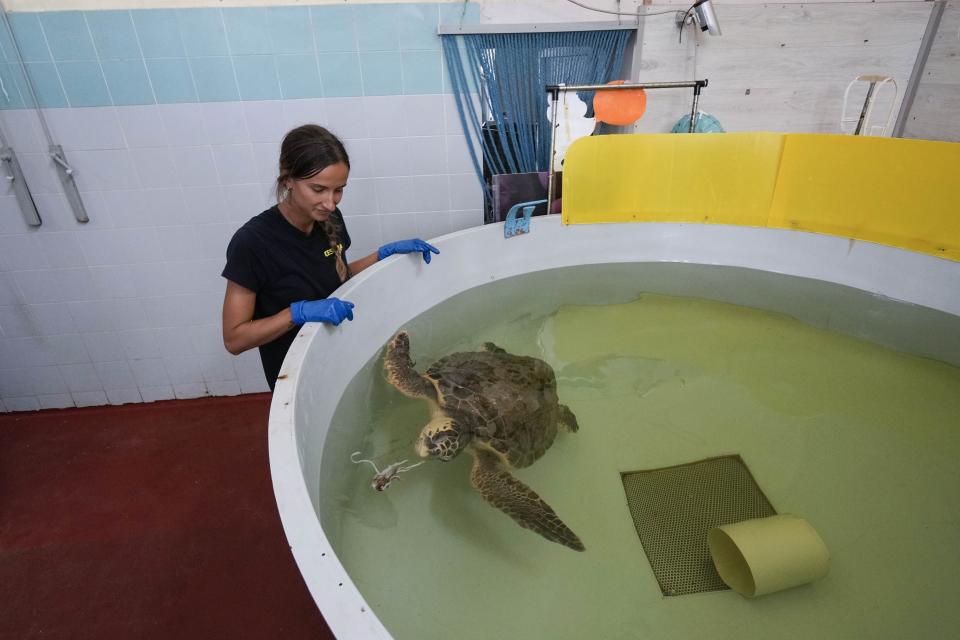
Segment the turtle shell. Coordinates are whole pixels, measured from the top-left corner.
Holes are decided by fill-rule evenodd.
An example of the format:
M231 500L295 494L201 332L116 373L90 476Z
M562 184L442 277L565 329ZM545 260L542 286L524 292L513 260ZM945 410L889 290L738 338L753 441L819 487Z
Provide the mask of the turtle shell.
M424 377L433 383L437 391L439 406L472 434L474 444L487 444L502 455L512 467L526 467L541 457L554 441L558 427L559 407L554 370L545 362L534 357L519 356L500 351L457 352L440 359L426 370Z

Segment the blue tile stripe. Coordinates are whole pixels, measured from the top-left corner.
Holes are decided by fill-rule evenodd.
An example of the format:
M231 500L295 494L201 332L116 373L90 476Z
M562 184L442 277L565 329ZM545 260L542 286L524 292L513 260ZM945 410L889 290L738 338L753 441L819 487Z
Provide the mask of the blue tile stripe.
M437 26L442 22L479 23L479 6L445 3L382 4L31 12L9 13L9 22L17 38L25 66L19 66L9 34L0 32L0 109L28 108L33 102L25 85L24 70L31 77L41 107L115 106L210 101L261 100L373 95L430 94L447 91Z

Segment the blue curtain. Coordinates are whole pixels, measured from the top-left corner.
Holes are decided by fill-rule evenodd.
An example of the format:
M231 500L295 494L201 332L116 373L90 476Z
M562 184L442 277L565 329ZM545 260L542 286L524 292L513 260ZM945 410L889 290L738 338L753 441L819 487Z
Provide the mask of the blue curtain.
M480 159L474 151L478 147L491 174L545 171L549 168L550 132L546 84L600 84L618 78L626 44L633 29L615 30L572 32L442 35L443 51L462 126L469 141L475 170L489 197ZM583 92L581 96L590 106L593 92ZM592 118L592 106L586 115Z

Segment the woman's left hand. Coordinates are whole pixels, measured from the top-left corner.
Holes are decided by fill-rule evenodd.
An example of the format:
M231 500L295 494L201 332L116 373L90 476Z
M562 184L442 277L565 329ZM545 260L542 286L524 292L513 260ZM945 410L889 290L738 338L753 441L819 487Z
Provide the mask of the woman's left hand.
M431 263L431 254L440 254L439 250L432 245L418 238L413 239L403 240L385 244L378 249L378 259L382 260L391 255L418 252L422 254L424 262Z

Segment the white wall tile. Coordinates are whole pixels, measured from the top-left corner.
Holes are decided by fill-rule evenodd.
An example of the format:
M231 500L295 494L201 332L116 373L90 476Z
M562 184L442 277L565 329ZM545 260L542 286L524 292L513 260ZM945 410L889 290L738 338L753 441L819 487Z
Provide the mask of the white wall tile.
M199 104L187 103L180 104L164 104L157 107L166 134L167 144L172 147L200 145L209 143L209 137L204 125L203 113Z
M474 168L468 145L467 140L464 136L446 136L446 142L447 170L451 173L470 173L474 172Z
M36 396L31 396L29 397L4 397L3 401L7 410L11 412L30 411L35 411L41 408Z
M200 258L223 260L225 255L228 244L237 228L236 223L226 223L222 224L212 224L199 226L194 228L200 247Z
M371 215L378 213L378 209L375 185L373 179L355 178L351 176L347 186L344 191L343 198L339 206L344 216Z
M29 305L25 308L31 318L34 331L33 335L47 336L76 333L75 326L67 303L49 303L45 304Z
M379 216L380 220L381 232L385 243L408 238L416 237L418 233L417 221L416 214L410 213L399 213Z
M237 381L223 381L219 382L211 382L206 385L211 395L220 396L233 396L240 395L242 391L240 383Z
M174 394L177 399L193 399L208 396L209 392L206 385L202 383L177 384L173 385Z
M206 356L212 355L219 356L225 353L225 349L222 338L222 327L218 320L217 324L210 324L187 327L185 330L190 337L193 348L196 354Z
M102 391L103 386L97 375L96 370L92 364L86 363L84 364L61 365L60 370L69 390L71 393L82 392Z
M375 138L370 140L370 146L373 163L371 175L386 177L413 175L414 156L420 152L415 147L412 138Z
M160 353L159 344L153 329L147 329L145 330L131 330L118 332L119 338L129 363L140 359L155 358L160 358Z
M138 359L130 361L129 364L137 383L140 388L159 386L171 384L162 359L158 358L148 358L146 359Z
M217 185L219 180L212 151L209 146L196 146L194 147L178 147L171 150L175 165L180 185L186 187Z
M364 98L354 97L330 98L326 100L327 123L325 127L342 139L363 138L368 137L365 115Z
M431 211L449 213L449 187L447 176L443 175L429 175L409 178L416 205L415 212Z
M76 128L73 135L72 143L76 149L125 149L127 145L120 123L118 114L113 106L107 107L92 107L71 109L74 117L73 125ZM65 151L71 148L64 146Z
M25 369L0 369L0 395L5 397L34 395L45 390L36 388L32 382L26 375Z
M76 330L82 333L92 333L112 331L113 327L108 301L98 300L68 303L67 307Z
M41 409L62 409L76 406L71 394L44 394L37 397Z
M193 227L189 226L172 226L168 227L157 227L156 234L161 254L165 261L172 262L201 259L200 244Z
M67 157L75 172L75 178L80 190L102 190L139 188L139 180L133 165L129 150L125 149L115 150L84 150L70 152Z
M208 136L209 143L215 145L247 143L250 139L244 114L243 104L238 102L201 103L201 109L203 120Z
M381 215L364 215L362 216L352 216L345 220L351 239L351 246L349 250L349 259L354 260L366 256L374 251L385 242L380 226Z
M30 230L30 229L23 217L15 197L11 195L0 195L0 234L13 234L24 233Z
M172 386L168 385L161 385L163 386L149 387L141 387L140 392L142 398L144 402L150 402L174 399L175 395Z
M85 257L81 249L76 232L55 232L53 233L41 233L36 235L36 240L48 264L52 267L70 267L85 266ZM20 265L20 269L25 268Z
M113 227L120 228L147 227L153 225L153 217L150 209L147 192L139 189L130 189L126 190L113 190L99 192L102 201ZM147 149L137 151L168 151L165 149Z
M109 392L111 390L137 388L137 382L126 360L109 362L98 362L93 365L95 369L97 377L101 383L103 388Z
M106 301L105 303L111 318L114 329L118 331L144 329L151 328L152 324L146 313L141 299L120 299Z
M428 240L451 232L450 212L442 211L434 212L416 213L417 236Z
M41 153L26 153L18 154L18 159L25 178L32 193L55 193L62 190L54 163L47 152ZM83 166L82 162L73 167L77 172L78 177ZM78 181L82 188L97 188L92 186L86 187L87 181ZM68 155L68 160L75 162L75 152Z
M435 136L431 137L409 138L406 155L406 161L410 168L410 175L428 175L443 174L447 173L446 150L446 139L442 136Z
M0 308L0 336L8 338L21 337L25 337L37 335L38 329L34 319L28 311L27 307L23 305L2 305Z
M202 187L188 187L181 190L184 204L179 211L170 210L168 216L163 223L158 222L158 224L169 225L181 224L186 225L201 225L213 222L225 221L229 219L229 211L226 202L225 188L218 186L206 186ZM232 185L229 189L236 188Z
M128 266L98 266L89 268L98 297L102 300L129 298L137 298L145 293L138 288L134 274Z
M139 403L144 401L141 396L140 391L136 388L129 388L125 389L107 389L106 394L110 405L120 405L132 403Z
M169 148L163 147L154 147L152 148L136 148L129 151L141 184L142 188L171 188L179 185L178 174Z
M87 352L94 363L125 360L126 354L116 332L111 331L107 332L87 333L82 334L82 339Z
M202 358L195 356L174 356L172 357L164 357L163 359L169 378L174 385L191 384L203 384Z
M444 104L444 95L411 95L402 97L402 112L405 125L406 134L410 136L440 135L445 133Z
M0 305L14 305L22 303L22 298L16 286L14 279L13 274L0 272Z
M350 163L350 179L363 178L368 178L376 175L374 167L374 158L371 140L364 138L362 139L352 139L344 141L344 145L349 157Z
M135 106L122 106L115 109L128 147L132 148L153 147L162 147L168 145L168 138L157 105L139 105Z
M77 407L82 407L101 406L109 403L106 395L104 391L88 391L86 392L77 392L71 394Z
M13 274L26 303L61 302L79 300L90 300L96 296L91 276L87 269L50 269L52 270L22 271Z
M235 145L214 145L212 149L221 185L248 184L257 181L257 171L253 155L253 148L251 144L239 144Z
M450 210L473 210L482 209L483 205L483 194L478 180L476 174L471 173L469 174L452 174L449 176L450 200Z
M203 359L202 364L202 369L204 381L208 384L218 382L234 381L237 379L235 370L233 366L233 356L224 350L216 354L212 355Z
M279 142L261 142L252 144L257 177L257 182L267 184L272 186L275 182L279 172L279 158L280 146ZM273 193L272 187L269 193Z
M482 226L484 222L482 209L473 211L451 211L451 223L452 231L456 231L471 228L477 226Z
M403 177L392 177L388 178L375 178L374 183L378 205L381 214L403 213L416 211L418 207L415 198L412 184L409 178Z
M362 114L367 130L366 135L372 138L403 137L408 135L406 123L404 104L404 96L399 95L391 96L370 96L363 98L363 110Z
M287 130L283 102L266 100L268 101L252 101L243 103L244 114L251 142L262 143L281 141Z
M174 262L166 264L166 276L169 280L172 292L176 294L197 293L211 293L223 295L225 284L225 280L220 276L226 259L210 259L187 262Z
M43 223L43 228L47 231L62 231L75 229L80 226L76 221L71 207L62 193L38 193L33 196L35 205ZM92 217L84 226L95 227L102 222ZM83 196L85 210L88 205L87 198Z
M87 231L78 236L89 266L101 266L154 262L161 261L163 256L159 247L156 230L151 228L136 229L111 229Z
M164 328L155 329L156 342L158 346L158 353L164 358L174 358L195 356L192 337L189 333L178 327Z
M247 185L234 185L224 190L224 199L227 213L229 220L236 222L236 229L248 220L276 204L275 196L272 186L261 184L249 184Z
M23 270L36 270L45 269L50 266L41 248L41 244L38 240L39 232L0 236L0 270L6 271Z
M325 105L326 100L320 99L299 99L297 100L288 100L284 102L284 108L287 121L291 128L305 124L317 124L323 126L327 120Z
M4 131L9 136L8 143L18 152L40 152L45 151L47 146L40 123L35 111L31 109L13 109L0 112L0 120L3 124Z
M143 195L143 205L145 206L152 224L159 226L164 226L174 224L188 224L192 222L188 209L186 191L179 188L144 190Z
M219 308L220 303L219 296L212 298L207 294L190 294L185 295L151 298L145 298L141 301L153 326L159 328L182 327L209 323L216 315L211 315L209 300L213 300Z
M244 380L240 381L241 393L262 393L270 391L265 378L259 380Z

